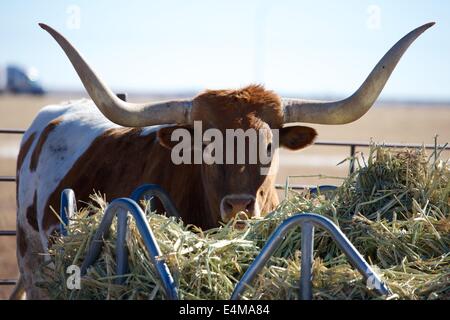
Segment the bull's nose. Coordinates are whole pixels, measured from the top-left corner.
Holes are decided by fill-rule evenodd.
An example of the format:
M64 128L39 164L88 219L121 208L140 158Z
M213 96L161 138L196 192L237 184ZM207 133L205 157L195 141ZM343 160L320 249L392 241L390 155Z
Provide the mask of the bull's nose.
M230 195L226 196L222 199L221 207L221 211L222 221L227 222L235 217L240 212L245 212L249 218L255 215L255 198L251 196L238 195Z

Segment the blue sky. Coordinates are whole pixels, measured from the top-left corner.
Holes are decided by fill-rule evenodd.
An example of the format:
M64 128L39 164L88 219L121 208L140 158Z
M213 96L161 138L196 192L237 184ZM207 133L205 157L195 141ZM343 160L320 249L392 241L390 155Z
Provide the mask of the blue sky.
M379 59L395 42L412 29L430 21L437 21L436 25L417 40L405 55L389 81L382 95L386 99L450 100L450 1L424 1L412 0L380 1L372 0L312 1L286 0L276 1L238 0L216 1L78 1L30 1L21 0L0 2L0 64L17 63L38 68L43 84L50 89L82 89L81 83L65 56L50 36L37 26L37 22L45 22L60 31L79 49L94 68L115 91L169 92L199 90L206 88L231 88L253 83L262 83L280 93L302 97L343 96L353 92L365 78Z

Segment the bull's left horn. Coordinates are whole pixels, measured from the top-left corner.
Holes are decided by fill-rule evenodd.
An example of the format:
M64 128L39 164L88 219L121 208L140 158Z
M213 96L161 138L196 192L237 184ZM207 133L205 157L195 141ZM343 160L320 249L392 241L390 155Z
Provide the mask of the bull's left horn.
M161 124L169 124L173 123L184 124L191 124L191 115L192 100L175 100L159 102L143 103L138 104L125 102L116 97L112 92L95 73L78 52L61 34L46 24L40 23L39 26L48 32L54 38L64 51L74 67L89 95L99 109L109 120L123 126L132 127L140 127Z
M404 53L416 38L436 23L432 22L415 29L398 41L384 56L375 67L361 86L354 94L344 100L329 102L311 100L291 99L282 99L284 110L284 123L300 122L323 124L344 124L352 122L363 116L372 106L378 97L397 64Z

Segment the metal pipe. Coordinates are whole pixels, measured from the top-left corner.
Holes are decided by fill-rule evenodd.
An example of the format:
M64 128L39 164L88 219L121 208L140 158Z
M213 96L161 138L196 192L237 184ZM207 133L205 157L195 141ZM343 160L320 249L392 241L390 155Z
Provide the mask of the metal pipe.
M116 250L116 272L117 276L126 274L128 271L128 249L126 241L128 226L128 214L122 214L117 214L117 227ZM117 284L123 284L126 277L119 277L115 279Z
M334 141L318 141L313 144L319 146L329 146L348 147L352 145L359 147L370 147L371 144L363 142L353 141L344 142ZM436 145L426 144L414 144L388 143L384 143L383 146L393 148L416 148L435 149ZM0 128L0 134L23 134L27 131L23 129L14 129ZM120 93L116 95L122 100L127 101L127 94ZM450 150L450 145L438 145L438 149Z
M16 181L16 177L14 176L0 176L0 181L5 182L14 182Z
M274 231L261 251L254 261L247 270L240 281L236 286L231 298L233 300L239 299L247 286L253 281L255 277L261 270L272 255L282 242L288 231L295 227L304 223L310 223L317 227L321 228L327 231L347 257L352 265L362 274L366 281L369 279L372 283L374 288L382 295L386 295L390 293L389 289L386 285L374 271L339 228L335 226L331 220L323 216L311 213L301 213L287 219Z
M173 216L179 218L180 218L180 214L174 205L172 200L168 193L160 186L155 184L144 184L134 190L130 197L132 199L138 203L141 198L147 199L151 199L149 198L155 197L159 199L163 205L164 209L169 216ZM150 207L151 211L155 210L154 206L151 202Z
M328 191L332 191L338 188L336 187L338 186L330 185L323 185L319 186L310 188L310 192L311 194L315 194ZM297 186L299 188L303 186ZM306 185L304 188L307 187Z
M302 300L312 300L313 295L312 292L312 273L313 261L314 239L314 226L309 222L304 222L301 226L301 264L300 287L300 296Z
M125 215L129 212L134 217L138 229L148 251L157 274L161 280L166 297L170 300L178 299L178 293L175 283L168 267L164 260L160 258L162 254L144 213L137 203L131 199L125 198L119 198L112 201L106 209L102 220L96 232L93 237L90 247L81 268L81 274L85 275L88 267L96 261L100 253L102 245L102 239L106 238L109 232L112 221L115 215Z
M60 225L60 234L66 237L67 233L67 227L70 223L70 219L74 214L77 210L75 194L72 189L64 189L61 194L60 205L60 215L62 222Z
M369 143L353 141L346 142L332 141L319 141L314 143L314 145L323 146L327 146L348 147L353 145L356 147L369 147L372 145ZM417 148L434 149L436 145L428 144L416 144L408 143L404 144L398 143L383 143L382 146L390 148ZM445 144L443 145L439 145L437 146L439 149L450 150L450 145Z
M24 134L25 132L25 130L23 129L7 129L1 128L0 130L0 134Z
M86 273L88 267L89 267L97 260L102 248L103 243L103 239L107 238L109 234L111 224L114 217L116 213L113 207L108 206L108 207L105 211L104 215L93 237L88 251L82 264L81 269L81 274L83 277Z
M16 236L16 231L14 230L0 230L0 236Z

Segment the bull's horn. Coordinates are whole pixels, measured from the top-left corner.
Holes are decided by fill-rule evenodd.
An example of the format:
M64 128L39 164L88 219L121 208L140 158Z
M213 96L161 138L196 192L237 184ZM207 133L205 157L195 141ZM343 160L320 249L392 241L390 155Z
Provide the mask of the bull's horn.
M141 103L138 104L125 102L116 97L112 92L95 73L73 46L62 35L52 28L40 22L39 26L48 32L54 38L64 51L73 65L89 95L102 113L113 122L123 126L132 127L138 127L162 124L178 123L179 124L187 124L191 123L190 113L191 115L192 100L174 100L161 102Z
M344 100L329 102L309 100L293 99L282 99L284 108L284 123L300 122L323 124L344 124L352 122L358 119L366 113L372 106L378 97L401 57L414 40L422 34L426 30L436 23L431 22L415 29L398 41L384 56L374 68L362 85L354 94Z

